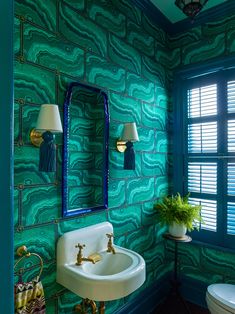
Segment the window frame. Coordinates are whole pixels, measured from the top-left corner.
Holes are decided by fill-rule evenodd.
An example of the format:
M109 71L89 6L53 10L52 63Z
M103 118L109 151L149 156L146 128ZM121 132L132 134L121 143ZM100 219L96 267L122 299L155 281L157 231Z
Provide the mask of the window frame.
M188 162L185 157L188 138L187 125L186 120L188 119L187 106L187 90L190 88L198 87L205 83L209 85L216 82L218 85L218 99L228 96L224 94L225 89L222 90L220 86L229 80L232 76L235 81L235 57L228 57L198 65L190 65L175 71L174 76L173 101L173 161L173 193L179 192L184 196L187 192L187 174ZM194 240L226 248L235 248L235 236L226 234L227 226L227 216L224 212L226 208L226 202L232 199L228 195L224 201L223 195L226 195L226 183L227 169L226 164L231 161L235 163L235 152L230 152L228 160L216 158L218 161L217 182L221 183L219 176L222 170L223 186L218 197L218 203L222 205L217 214L217 220L221 222L217 225L218 229L217 232L213 232L201 229L200 231L193 231L190 233ZM224 151L227 141L227 132L224 132L225 127L224 123L224 130L218 133L218 144ZM228 120L222 105L219 100L218 115L223 113L223 121ZM235 118L235 113L229 113L229 117ZM204 118L207 122L211 119ZM233 197L233 202L235 202L235 197ZM182 177L182 180L177 179Z

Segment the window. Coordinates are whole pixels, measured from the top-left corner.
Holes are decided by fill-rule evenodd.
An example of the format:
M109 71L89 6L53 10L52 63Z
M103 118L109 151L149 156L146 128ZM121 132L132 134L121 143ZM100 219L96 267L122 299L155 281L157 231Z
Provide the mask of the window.
M194 204L201 204L202 208L201 214L203 221L199 227L199 232L193 232L192 236L196 240L206 242L225 247L235 248L235 70L220 70L214 73L193 77L188 77L181 80L177 87L176 116L174 126L174 146L175 150L174 155L174 190L183 194L190 193L190 202Z

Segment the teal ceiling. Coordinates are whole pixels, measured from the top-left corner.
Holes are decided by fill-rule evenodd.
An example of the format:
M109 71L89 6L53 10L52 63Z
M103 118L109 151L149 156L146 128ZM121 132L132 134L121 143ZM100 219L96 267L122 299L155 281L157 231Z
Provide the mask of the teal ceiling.
M160 10L171 23L175 23L182 20L186 18L185 14L175 5L175 0L150 0L154 6L156 6L158 10ZM227 0L208 0L208 1L202 11L204 11L217 5L227 2Z

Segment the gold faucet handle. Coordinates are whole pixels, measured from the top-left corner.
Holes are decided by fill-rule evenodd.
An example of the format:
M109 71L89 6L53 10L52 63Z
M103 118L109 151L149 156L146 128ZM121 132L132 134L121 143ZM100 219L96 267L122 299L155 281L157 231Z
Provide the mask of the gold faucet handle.
M80 251L85 247L85 244L80 244L79 242L76 246L75 244L75 248L79 248L79 252Z
M113 237L114 239L114 237L113 233L109 233L111 234L107 233L106 236L109 237L107 238L111 240Z

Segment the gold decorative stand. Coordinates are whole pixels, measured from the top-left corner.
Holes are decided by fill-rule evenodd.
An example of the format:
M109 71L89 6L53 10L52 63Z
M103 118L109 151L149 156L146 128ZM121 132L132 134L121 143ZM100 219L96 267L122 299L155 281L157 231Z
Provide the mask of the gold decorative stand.
M86 298L87 299L83 299L81 303L75 306L75 312L77 313L84 314L88 314L88 309L91 308L91 313L94 314L98 313L101 314L105 314L105 305L104 301L100 301L99 307L98 311L97 308L96 303L92 300L90 300Z

